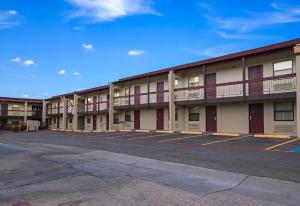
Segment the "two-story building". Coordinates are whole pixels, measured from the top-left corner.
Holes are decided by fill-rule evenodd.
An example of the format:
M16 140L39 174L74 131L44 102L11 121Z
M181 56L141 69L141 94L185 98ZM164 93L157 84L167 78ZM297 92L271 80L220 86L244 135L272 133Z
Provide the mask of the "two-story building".
M17 126L26 125L28 119L29 120L37 120L41 121L42 119L42 104L43 100L37 99L14 98L5 97L0 97L0 130L8 130Z
M99 131L108 130L157 130L248 133L284 134L300 136L300 126L296 127L300 120L300 84L296 83L300 81L300 39L288 41L218 57L164 69L121 79L112 83L108 86L103 86L58 96L48 99L45 103L48 118L52 128L63 129Z

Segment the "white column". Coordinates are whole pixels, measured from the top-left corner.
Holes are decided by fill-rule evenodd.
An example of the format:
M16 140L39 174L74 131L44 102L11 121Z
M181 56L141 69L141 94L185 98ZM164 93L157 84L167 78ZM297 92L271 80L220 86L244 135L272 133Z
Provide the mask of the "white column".
M47 110L46 106L47 102L44 100L43 99L42 113L42 124L45 125L46 125L46 108Z
M114 113L113 104L114 100L113 96L114 98L114 86L112 82L110 85L109 100L109 109L108 107L109 113L109 130L113 130L113 120L114 116L113 118Z
M297 137L300 137L300 45L298 45L294 47L294 52L296 56L295 61L296 59L296 111L297 109L296 118L296 123Z
M28 108L28 104L26 101L24 104L24 124L27 124Z
M73 111L73 118L72 123L73 131L76 130L78 130L78 96L75 92L74 97L73 101L74 101L73 109L72 113Z
M176 109L175 102L175 90L174 92L175 86L175 75L173 71L170 71L168 76L168 80L169 98L169 130L174 131L175 129L175 107Z
M62 130L66 130L67 122L67 101L66 97L63 97L63 117Z

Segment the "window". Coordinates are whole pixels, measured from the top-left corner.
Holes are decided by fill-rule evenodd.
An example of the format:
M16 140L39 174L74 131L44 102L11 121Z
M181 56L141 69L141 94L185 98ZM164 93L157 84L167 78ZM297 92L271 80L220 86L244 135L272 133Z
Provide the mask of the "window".
M115 124L119 124L119 115L120 114L116 113L114 115L113 123Z
M12 125L19 125L19 120L12 120Z
M125 96L129 96L129 88L125 88Z
M115 89L114 92L114 97L119 97L120 95L120 89Z
M87 120L87 124L91 124L91 117L88 117Z
M88 97L87 100L88 103L92 103L92 98L90 97Z
M127 122L131 122L131 111L125 111L125 121Z
M199 85L199 76L190 76L188 79L188 86L190 87L194 87Z
M175 86L178 86L179 84L179 80L177 79L175 79Z
M294 103L292 102L277 102L279 103L274 103L274 120L277 121L294 121Z
M190 108L189 109L189 121L199 121L199 112L200 114L199 109L198 107L192 107Z
M289 61L285 61L275 62L274 65L274 74L275 76L289 74L293 73L293 64L292 60L287 60Z
M175 109L175 121L178 121L178 109Z
M20 111L20 105L12 105L12 110L15 111Z

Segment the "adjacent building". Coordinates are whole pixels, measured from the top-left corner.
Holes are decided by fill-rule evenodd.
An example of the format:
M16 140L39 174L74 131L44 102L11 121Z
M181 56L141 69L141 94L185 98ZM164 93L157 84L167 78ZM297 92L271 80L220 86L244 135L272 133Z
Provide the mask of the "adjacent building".
M44 110L43 121L48 123L52 129L101 131L110 130L160 130L245 133L286 134L300 137L300 83L300 59L300 39L292 40L241 52L164 69L121 79L108 85L56 96L44 101Z
M26 126L27 120L37 120L41 121L42 119L42 104L43 100L37 99L14 98L2 97L0 97L0 130L21 130L25 128L26 130Z

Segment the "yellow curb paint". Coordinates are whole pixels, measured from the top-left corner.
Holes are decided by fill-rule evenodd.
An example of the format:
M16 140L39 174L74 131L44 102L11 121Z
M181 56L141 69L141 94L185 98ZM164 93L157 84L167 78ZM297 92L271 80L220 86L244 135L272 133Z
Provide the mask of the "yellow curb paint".
M300 138L295 139L291 140L278 144L276 144L265 149L266 150L270 150L281 146L284 145L294 142L300 140Z
M174 133L174 131L162 130L157 130L156 133L165 133L170 134Z
M133 130L136 132L143 132L147 133L151 131L149 130Z
M168 134L156 134L158 135L154 135L143 137L131 138L127 140L132 140L143 139L155 137L160 137L170 135Z
M291 138L289 136L285 135L254 135L254 137L261 138L273 138L286 139Z
M201 135L195 135L197 136L183 137L177 138L165 140L157 141L160 143L173 141L187 139L199 137L201 137Z
M209 142L202 144L200 145L204 146L217 143L229 141L232 141L244 138L248 137L250 136L241 136L243 137L239 137L227 139L215 141Z
M233 133L212 133L212 135L217 136L228 136L239 137L240 135L241 134Z
M123 129L122 130L118 130L118 131L123 132L131 132L133 130L129 130Z
M191 132L187 131L183 131L179 133L184 134L193 134L198 135L196 134L200 135L203 133L201 132Z

